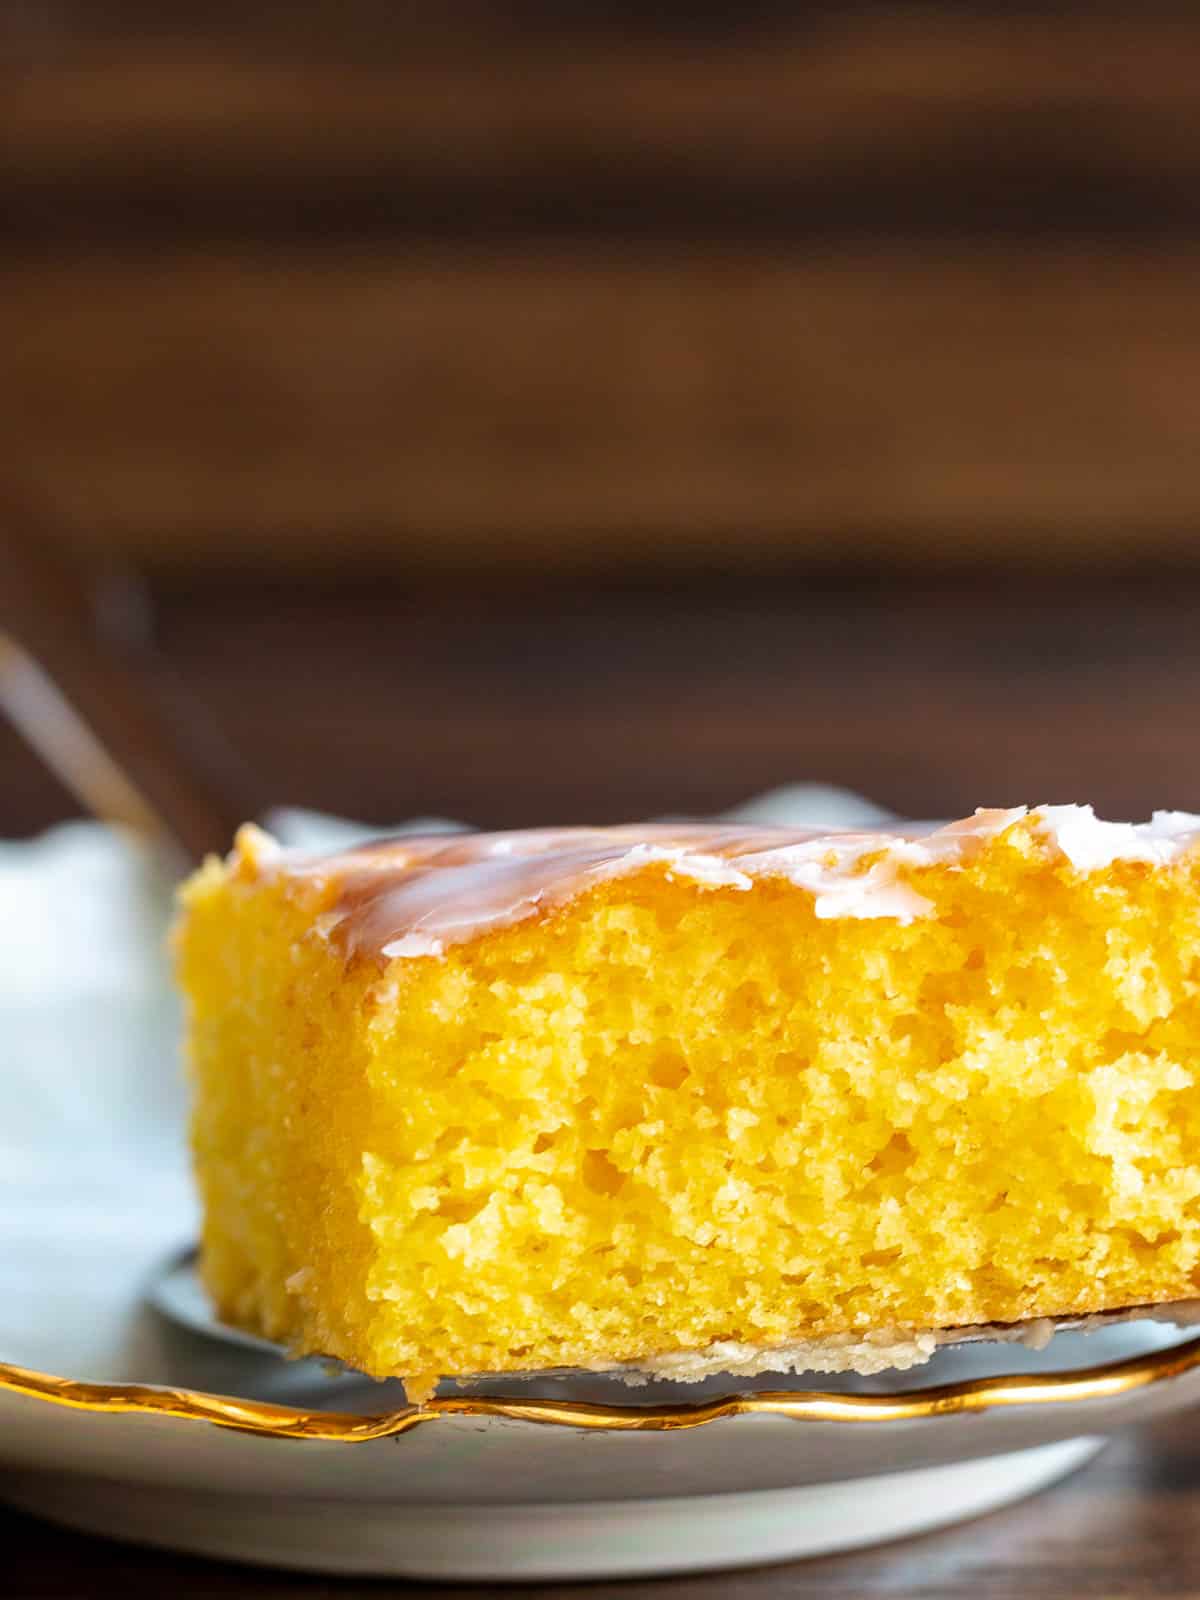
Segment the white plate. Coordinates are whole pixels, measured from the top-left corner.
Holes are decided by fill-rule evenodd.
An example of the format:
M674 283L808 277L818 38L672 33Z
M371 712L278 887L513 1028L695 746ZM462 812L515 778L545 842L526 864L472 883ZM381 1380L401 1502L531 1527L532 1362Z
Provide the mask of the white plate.
M807 1393L792 1378L628 1389L613 1378L554 1375L444 1389L426 1409L408 1408L398 1387L227 1340L197 1298L187 1268L161 1274L159 1297L190 1329L152 1309L141 1292L160 1275L140 1274L106 1317L82 1317L70 1331L69 1382L0 1368L0 1456L6 1500L79 1527L207 1554L311 1569L461 1579L621 1576L747 1564L845 1548L934 1527L1030 1493L1091 1457L1109 1430L1200 1399L1200 1342L1153 1321L1061 1335L1042 1353L991 1343L945 1349L916 1373L827 1379ZM46 1345L62 1353L64 1329L46 1329Z
M1200 1400L1200 1341L1150 1321L1060 1335L1040 1354L1004 1344L945 1348L925 1369L873 1379L824 1379L809 1393L791 1377L628 1389L611 1378L555 1375L447 1390L415 1413L397 1389L222 1336L186 1273L162 1276L157 1265L195 1236L195 1218L178 1131L183 1096L172 1063L176 1025L159 952L165 909L160 884L139 854L101 829L85 824L0 854L0 1363L0 1493L14 1503L81 1528L202 1553L329 1571L472 1579L620 1576L749 1564L859 1545L936 1526L1029 1493L1088 1459L1108 1431ZM146 1303L154 1281L169 1318Z

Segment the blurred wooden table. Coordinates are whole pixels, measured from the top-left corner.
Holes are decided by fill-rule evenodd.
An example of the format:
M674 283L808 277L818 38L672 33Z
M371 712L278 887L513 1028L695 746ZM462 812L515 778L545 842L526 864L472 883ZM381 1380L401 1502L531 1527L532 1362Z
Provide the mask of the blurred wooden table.
M712 813L773 785L807 779L846 785L907 816L951 816L986 805L1090 800L1107 816L1147 815L1156 806L1200 810L1200 575L1078 574L1024 582L1012 577L906 582L892 574L844 581L795 573L760 582L718 577L636 585L524 586L458 578L420 587L384 577L353 586L284 584L231 573L223 580L158 586L158 641L166 662L260 780L269 802L320 806L384 825L412 815L444 815L488 826L634 819L669 812ZM73 809L6 728L0 727L0 831L28 832Z
M1117 558L1197 560L1200 472L1193 422L1200 400L1199 17L1179 0L1064 0L1050 8L939 0L756 0L746 5L447 0L432 8L333 0L214 7L199 0L27 0L0 10L1 428L20 487L47 489L85 537L166 567L255 553L298 566L364 557L401 572L500 562L536 573L555 561L602 573L695 563L774 568L798 551L817 565L862 552L904 562Z
M1033 585L804 581L759 586L716 581L658 589L480 590L465 582L422 592L396 583L317 591L254 582L162 591L158 632L164 655L279 801L322 806L380 821L433 812L499 825L716 809L773 784L807 778L851 785L910 815L952 815L980 803L1090 799L1107 815L1142 815L1156 805L1200 809L1200 583L1129 576L1098 583L1076 578ZM1117 1441L1094 1465L1041 1498L962 1528L861 1555L732 1575L622 1586L621 1595L806 1596L1142 1597L1200 1595L1200 1456L1196 1418L1187 1416ZM374 1595L377 1586L235 1569L108 1545L6 1513L0 1516L9 1597ZM31 830L72 808L6 729L0 729L0 834ZM560 1598L583 1591L560 1584L536 1592Z

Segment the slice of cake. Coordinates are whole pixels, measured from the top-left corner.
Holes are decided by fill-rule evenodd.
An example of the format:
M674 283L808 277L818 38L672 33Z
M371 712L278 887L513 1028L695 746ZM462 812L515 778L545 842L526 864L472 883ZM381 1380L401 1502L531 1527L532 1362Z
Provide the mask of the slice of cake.
M865 834L722 826L651 826L401 838L322 858L288 853L248 826L227 862L210 861L184 891L177 960L189 1004L196 1164L204 1203L203 1273L224 1319L425 1392L435 1376L624 1364L683 1374L909 1360L941 1330L1175 1301L1200 1293L1200 816L1164 812L1142 826L1098 821L1087 807L984 811L946 828Z

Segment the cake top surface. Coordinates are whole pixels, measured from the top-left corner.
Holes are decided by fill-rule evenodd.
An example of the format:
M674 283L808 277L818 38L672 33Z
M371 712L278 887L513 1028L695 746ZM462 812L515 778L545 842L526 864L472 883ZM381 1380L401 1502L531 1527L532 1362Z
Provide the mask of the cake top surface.
M817 917L890 918L905 922L932 912L932 905L905 879L904 868L960 864L1009 827L1025 822L1078 871L1097 871L1121 859L1163 866L1200 845L1200 814L1159 810L1148 823L1110 822L1097 818L1089 805L978 809L972 816L949 824L906 824L868 832L728 823L667 823L396 836L326 855L285 850L251 826L239 833L234 863L250 876L323 883L332 887L331 905L318 926L350 955L384 960L431 955L570 900L600 880L629 875L657 862L670 875L709 889L749 890L757 880L782 879L812 894Z

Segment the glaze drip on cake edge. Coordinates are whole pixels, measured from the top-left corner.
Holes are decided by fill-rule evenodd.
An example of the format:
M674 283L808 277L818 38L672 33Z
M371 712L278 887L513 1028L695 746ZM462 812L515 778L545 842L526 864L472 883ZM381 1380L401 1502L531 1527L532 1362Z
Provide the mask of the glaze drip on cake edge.
M970 818L944 825L906 825L867 832L738 824L651 824L396 837L324 856L284 850L259 830L249 826L239 833L236 856L250 875L329 884L337 896L317 928L350 955L384 960L441 955L446 948L569 901L597 882L636 873L652 863L703 888L748 891L756 882L781 878L811 893L818 918L889 918L907 924L934 908L903 877L904 868L961 864L1003 831L1027 818L1045 841L1081 873L1100 870L1122 860L1164 866L1200 844L1200 814L1158 810L1146 824L1103 821L1086 804L977 810Z

